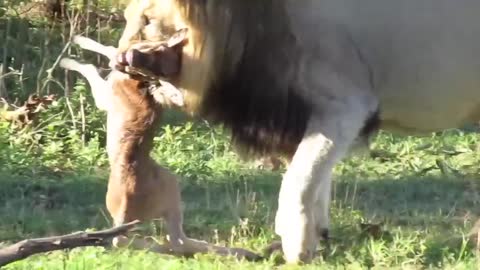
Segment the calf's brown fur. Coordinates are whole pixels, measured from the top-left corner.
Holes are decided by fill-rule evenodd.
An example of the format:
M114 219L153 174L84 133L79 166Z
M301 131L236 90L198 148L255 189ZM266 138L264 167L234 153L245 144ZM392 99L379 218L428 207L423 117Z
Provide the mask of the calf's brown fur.
M164 245L160 245L155 242L139 239L131 241L126 237L121 237L114 239L114 245L123 246L129 243L135 248L148 249L162 253L189 255L196 253L214 252L221 255L235 255L240 258L257 259L258 255L243 249L228 248L211 245L206 242L188 238L183 231L183 214L181 208L181 196L177 177L165 168L157 164L150 156L150 152L153 146L153 138L160 122L163 107L153 97L147 89L147 83L133 78L114 69L107 80L103 80L99 75L93 65L81 64L71 59L63 59L60 64L64 68L78 71L89 81L97 107L107 111L107 150L111 167L106 200L107 208L114 221L114 225L120 225L137 219L142 221L161 218L165 219L168 242ZM84 38L77 38L76 43L89 49L99 52L105 52L107 47ZM164 105L182 105L182 100L170 98L173 90L168 87L165 93L160 90L160 94L164 94Z

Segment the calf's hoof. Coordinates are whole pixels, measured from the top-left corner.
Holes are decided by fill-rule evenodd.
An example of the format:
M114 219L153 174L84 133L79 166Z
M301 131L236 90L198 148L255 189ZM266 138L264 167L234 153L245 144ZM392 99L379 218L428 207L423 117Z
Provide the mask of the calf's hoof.
M117 236L112 239L112 246L116 248L121 248L126 247L128 246L130 242L129 239L125 236Z
M236 257L238 259L244 259L248 261L254 261L254 262L263 260L264 258L264 257L258 254L248 250L240 248L230 248L230 253Z

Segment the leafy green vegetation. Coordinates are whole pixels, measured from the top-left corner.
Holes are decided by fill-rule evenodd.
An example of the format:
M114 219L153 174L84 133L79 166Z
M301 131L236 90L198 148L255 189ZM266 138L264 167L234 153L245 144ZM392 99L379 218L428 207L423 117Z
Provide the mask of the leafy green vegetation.
M41 254L8 265L5 269L239 269L271 269L277 267L292 269L367 269L408 269L429 268L452 269L478 269L480 263L474 243L469 240L468 233L480 214L480 157L478 151L480 136L473 130L450 130L424 137L402 137L382 132L373 142L371 156L351 156L336 167L331 208L332 239L330 248L320 245L321 255L311 265L294 267L278 265L278 256L254 263L210 255L200 255L190 259L122 249L85 248ZM52 78L62 83L52 83L51 92L59 94L60 98L38 117L42 120L36 125L20 129L0 119L0 237L1 245L27 238L62 234L85 229L103 229L112 225L104 204L108 172L105 148L105 115L95 108L89 91L82 80L72 79L68 97L64 95L63 73L56 70ZM221 127L212 127L201 121L193 121L174 111L169 111L155 141L154 158L180 176L185 210L185 229L188 235L218 244L248 248L259 252L275 239L273 224L282 171L257 170L252 161L242 161L231 149L228 136ZM24 77L14 76L6 79L9 100L24 99L48 79L46 69L38 73L43 61L50 68L63 47L59 34L50 33L46 22L34 22L23 34L33 39L37 35L53 35L47 56L34 40L24 49L34 54L28 56L33 67L24 70ZM383 223L381 234L370 235L361 230L361 223L370 224ZM163 224L150 222L147 232L162 238ZM119 29L104 27L102 35L114 38ZM9 37L8 51L14 51L13 40L19 39L20 33L14 30L15 35ZM0 20L0 38L5 38L6 21L5 17ZM20 70L16 57L9 67ZM25 19L12 15L7 17L11 22ZM45 87L39 94L48 93Z

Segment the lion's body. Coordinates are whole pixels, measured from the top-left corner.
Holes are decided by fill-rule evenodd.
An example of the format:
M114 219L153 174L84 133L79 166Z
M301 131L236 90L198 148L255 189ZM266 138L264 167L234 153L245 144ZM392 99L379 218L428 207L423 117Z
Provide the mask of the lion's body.
M204 98L210 87L211 77L225 78L220 75L207 75L211 70L222 71L225 65L229 68L238 61L247 39L246 33L255 33L255 28L263 28L264 39L255 37L257 42L255 64L268 62L267 57L274 57L276 47L287 51L285 57L274 58L275 77L284 79L281 68L294 58L295 39L301 39L310 46L319 46L332 41L325 40L329 32L353 42L368 66L373 85L372 89L380 100L380 117L383 128L404 132L427 132L454 127L480 119L479 105L480 69L480 58L475 56L480 46L480 25L475 22L480 13L480 3L473 1L437 1L425 0L420 2L411 0L398 2L370 0L360 2L351 0L291 1L249 1L248 6L230 1L151 1L148 16L157 17L154 11L163 10L159 16L167 16L177 28L188 26L192 31L191 45L184 50L191 57L184 60L183 80L179 84L190 96L190 112L198 110L196 98ZM258 84L267 81L268 71L258 71L251 80ZM236 53L225 59L224 55L216 52L227 50ZM215 34L202 29L208 29L210 25L216 25ZM204 2L211 8L204 12ZM257 86L253 93L266 86ZM273 39L268 45L268 35ZM254 96L253 101L263 97ZM202 18L201 12L208 15ZM290 66L282 69L295 69ZM278 89L271 91L278 93Z
M332 168L347 152L357 138L362 137L378 127L403 133L422 133L456 127L480 119L480 23L480 2L463 0L455 1L412 0L396 1L372 0L264 0L260 1L218 0L132 0L127 13L127 27L118 46L124 51L133 41L131 37L141 29L148 30L147 38L186 27L190 30L189 42L184 49L181 74L175 85L185 90L187 111L223 124L231 130L234 140L247 148L260 152L277 152L289 154L291 161L283 178L276 223L276 232L281 235L287 261L293 262L310 259L318 237L324 236L328 223L328 209ZM146 26L137 20L143 16L148 18Z
M351 35L351 39L356 45L370 69L372 80L372 89L379 99L382 127L391 131L422 133L457 127L480 119L480 59L478 55L480 47L480 2L467 0L453 1L414 0L392 1L368 0L364 1L342 0L315 1L315 8L304 9L319 19L316 23L322 25L324 21L343 26Z

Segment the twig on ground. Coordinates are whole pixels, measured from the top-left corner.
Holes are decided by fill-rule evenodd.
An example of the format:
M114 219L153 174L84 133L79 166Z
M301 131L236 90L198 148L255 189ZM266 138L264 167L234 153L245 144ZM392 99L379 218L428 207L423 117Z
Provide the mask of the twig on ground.
M35 254L52 251L87 246L104 246L109 244L114 237L125 233L130 230L136 225L141 222L137 220L120 226L104 230L93 232L88 232L82 231L66 235L32 239L27 239L6 247L0 249L0 267L4 266L8 264L28 257Z

